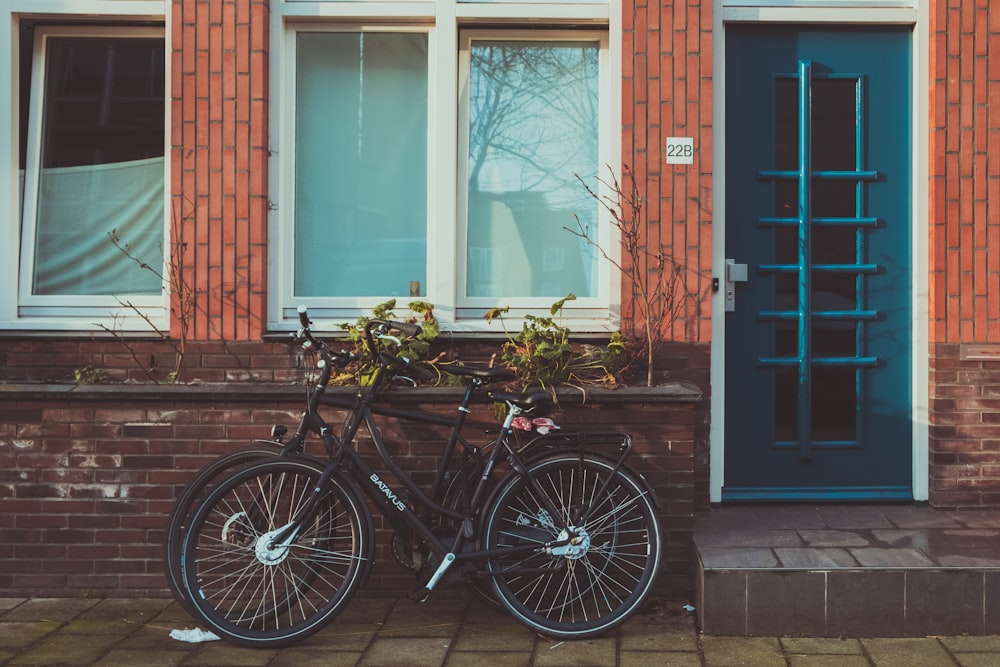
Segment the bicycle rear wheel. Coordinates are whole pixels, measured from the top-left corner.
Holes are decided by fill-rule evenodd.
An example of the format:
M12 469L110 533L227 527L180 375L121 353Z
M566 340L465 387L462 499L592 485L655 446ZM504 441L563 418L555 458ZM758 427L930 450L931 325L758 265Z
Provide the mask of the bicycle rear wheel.
M316 463L281 458L252 465L220 483L196 511L185 539L183 553L185 587L199 617L218 635L240 645L256 647L279 647L298 641L319 630L341 611L364 580L372 561L374 533L370 512L354 484L337 474L323 488L319 502L298 527L298 531L280 544L275 542L281 530L302 514L324 468Z
M512 553L487 562L497 598L518 620L546 636L562 639L580 639L599 635L621 624L642 606L652 589L659 568L661 556L661 533L654 501L647 485L638 475L624 467L617 469L605 459L569 453L546 458L531 465L528 472L540 484L536 488L526 476L512 475L501 484L490 503L484 525L485 549L510 548ZM566 539L568 526L576 537L575 543L548 549L541 545Z
M216 481L240 468L280 454L281 450L280 445L275 444L270 446L259 445L220 456L202 469L185 487L178 497L168 518L164 539L163 559L164 571L168 585L176 600L190 613L196 613L190 600L183 582L184 577L182 565L183 541L197 502L205 498L214 487Z

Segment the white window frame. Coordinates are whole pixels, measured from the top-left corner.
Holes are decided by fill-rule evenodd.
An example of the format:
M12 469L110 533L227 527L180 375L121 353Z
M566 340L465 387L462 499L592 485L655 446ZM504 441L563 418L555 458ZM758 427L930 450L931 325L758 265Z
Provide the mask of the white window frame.
M489 324L481 316L489 306L512 306L511 320L527 313L547 315L555 298L483 301L464 300L464 223L459 219L463 186L458 159L461 98L458 88L461 41L503 18L504 29L490 29L491 37L506 39L537 36L537 31L519 30L518 25L544 25L551 28L545 36L577 41L593 40L600 44L600 151L601 179L608 180L608 165L618 174L621 162L621 10L619 1L520 3L501 2L471 3L442 0L435 2L337 2L286 0L272 4L272 15L269 191L270 195L269 242L268 328L283 331L297 326L297 305L305 304L319 327L331 328L370 313L372 307L389 298L298 298L293 296L294 214L294 158L295 36L298 31L424 31L428 36L428 144L427 247L451 248L452 262L429 261L423 299L433 304L441 325L452 332L502 331L497 323ZM599 294L567 303L562 313L563 322L574 331L608 332L619 328L621 280L617 272L602 258L598 258ZM601 228L600 244L617 258L618 244L609 219ZM397 310L404 313L409 299L397 297Z
M38 30L49 36L152 36L163 40L165 51L171 42L164 24L166 0L15 0L6 2L0 0L0 43L8 42L10 49L0 49L0 90L10 90L10 103L0 106L0 126L9 129L0 135L0 184L10 196L0 198L0 206L0 261L0 330L96 331L104 328L125 332L142 332L169 327L169 293L166 283L158 295L80 296L41 297L27 294L19 285L30 276L33 248L22 248L22 239L34 240L34 219L23 219L29 204L22 209L20 180L24 181L25 201L37 181L37 157L31 153L39 147L37 117L29 120L28 152L23 175L19 169L20 111L20 76L19 37L21 21L35 19L50 24ZM165 90L164 129L164 192L163 249L169 250L169 105L166 101L169 90ZM30 115L41 114L44 71L37 45L34 54ZM168 52L165 58L164 82L170 81ZM160 26L136 25L140 22L158 22ZM140 315L125 303L130 303L141 311ZM161 274L167 276L166 259Z

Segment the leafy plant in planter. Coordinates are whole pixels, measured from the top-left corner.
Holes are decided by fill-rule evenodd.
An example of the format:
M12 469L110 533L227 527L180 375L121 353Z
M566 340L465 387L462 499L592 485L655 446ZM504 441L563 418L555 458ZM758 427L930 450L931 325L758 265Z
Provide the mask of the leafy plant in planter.
M391 350L396 356L422 362L426 366L434 366L438 360L429 358L432 343L440 334L439 324L433 313L433 305L423 301L415 301L408 304L409 314L399 318L395 312L396 300L392 299L374 307L372 311L372 318L417 323L421 325L422 332L415 337L407 336L399 336L400 344ZM360 317L355 324L341 323L340 328L346 332L354 347L354 352L360 361L356 367L346 369L331 379L331 384L349 385L355 383L359 376L363 385L367 382L374 370L369 361L371 352L368 348L368 343L364 336L364 327L369 317Z
M609 166L610 181L597 180L611 191L610 195L599 194L577 174L575 176L591 196L610 214L611 222L618 231L622 252L622 259L615 258L593 238L591 229L576 216L577 229L566 228L596 250L624 276L631 291L631 302L635 317L623 318L623 329L627 343L635 342L646 362L646 386L654 386L654 355L669 338L674 325L684 312L689 300L698 296L687 289L687 269L659 248L651 249L644 244L646 224L644 205L645 198L639 191L634 174L628 165L623 165L623 181L619 182Z
M619 374L627 365L629 359L620 333L614 333L606 347L584 346L578 350L570 342L570 330L555 319L567 302L577 298L571 294L550 306L550 317L541 317L529 314L525 316L520 332L512 335L508 331L502 316L510 311L508 307L490 309L484 317L489 322L498 319L504 327L507 340L502 346L501 359L506 366L515 372L519 383L524 387L535 385L547 388L565 384L582 386L589 385L614 386L618 381Z

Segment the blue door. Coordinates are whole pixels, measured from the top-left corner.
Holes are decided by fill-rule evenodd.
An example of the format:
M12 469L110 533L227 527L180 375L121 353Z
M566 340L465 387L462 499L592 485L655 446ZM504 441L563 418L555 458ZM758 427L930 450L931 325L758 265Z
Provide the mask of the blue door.
M911 34L909 30L745 25L726 28L726 265L721 285L725 302L725 419L723 500L903 500L912 498L911 361Z

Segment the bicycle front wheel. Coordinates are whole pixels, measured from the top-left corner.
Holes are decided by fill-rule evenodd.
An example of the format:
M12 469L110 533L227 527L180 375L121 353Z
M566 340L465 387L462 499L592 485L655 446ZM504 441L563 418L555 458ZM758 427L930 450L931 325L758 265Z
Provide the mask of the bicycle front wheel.
M196 613L189 599L183 582L182 553L183 541L197 502L207 497L217 480L231 474L236 470L250 464L259 462L281 454L280 446L275 444L270 446L256 446L220 456L204 468L186 485L176 501L168 519L164 537L163 562L167 583L176 600L191 614Z
M661 534L654 499L643 479L624 467L617 469L605 459L568 454L550 457L530 465L529 476L511 475L498 488L490 504L484 526L486 549L510 549L512 553L490 560L487 566L497 598L518 620L546 636L561 639L580 639L599 635L621 624L641 607L651 591L659 569L661 554ZM565 544L567 536L574 538L568 545L544 547L545 543Z
M183 559L186 590L197 613L213 632L237 644L255 647L279 647L298 641L319 630L343 609L367 575L372 560L374 532L370 513L354 484L337 474L322 488L318 503L307 513L306 508L324 468L308 461L280 459L254 464L220 483L196 511L185 537ZM294 523L295 529L290 533L284 529Z

